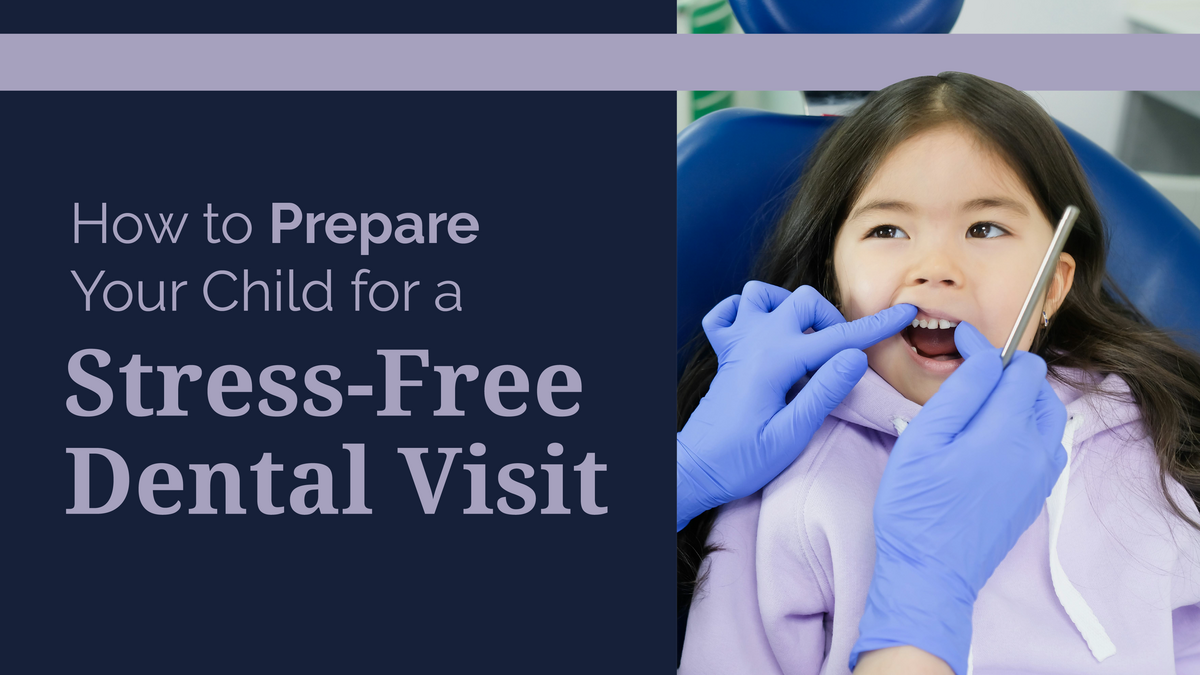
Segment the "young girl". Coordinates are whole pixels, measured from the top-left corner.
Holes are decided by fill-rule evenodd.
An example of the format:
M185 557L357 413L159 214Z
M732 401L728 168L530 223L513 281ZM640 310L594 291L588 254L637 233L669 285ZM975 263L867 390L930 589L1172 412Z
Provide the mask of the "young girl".
M1200 673L1200 360L1151 326L1123 300L1105 273L1105 236L1100 213L1074 154L1047 114L1023 93L978 77L952 73L909 80L880 91L823 136L809 161L792 205L766 246L755 278L790 289L811 284L852 320L904 302L920 308L913 326L867 350L870 371L821 428L798 460L758 494L697 517L679 535L680 605L690 604L681 673L846 673L875 564L872 505L889 452L897 437L960 362L952 334L960 320L972 324L997 347L1006 339L1064 208L1072 203L1082 210L1037 316L1019 346L1047 360L1052 385L1069 412L1063 443L1070 459L1044 510L989 579L974 607L971 667L977 672ZM679 385L680 428L702 397L716 370L716 358L708 346L692 360Z

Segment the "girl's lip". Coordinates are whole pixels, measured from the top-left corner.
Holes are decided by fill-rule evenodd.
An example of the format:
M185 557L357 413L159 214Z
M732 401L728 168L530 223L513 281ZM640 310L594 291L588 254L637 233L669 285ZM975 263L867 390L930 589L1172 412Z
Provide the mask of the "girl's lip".
M913 350L913 346L909 341L907 335L907 329L900 331L899 334L904 344L904 350L920 367L929 372L934 374L947 376L952 373L962 364L964 360L961 356L955 359L939 360L926 357L919 354Z
M956 317L951 316L945 313L937 311L930 311L920 307L918 307L918 312L915 318L918 320L924 319L925 320L943 320L943 319L955 324L961 323L962 320Z

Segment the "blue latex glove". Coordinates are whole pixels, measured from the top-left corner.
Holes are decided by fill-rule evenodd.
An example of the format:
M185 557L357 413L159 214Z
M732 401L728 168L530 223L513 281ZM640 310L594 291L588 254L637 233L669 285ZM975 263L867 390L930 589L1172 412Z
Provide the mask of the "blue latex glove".
M1045 361L1029 352L1017 352L1007 369L1002 371L1000 353L975 328L964 322L955 330L955 343L966 360L943 384L894 444L873 508L877 551L874 576L849 666L853 669L861 652L904 645L915 646L944 660L959 675L965 675L971 639L973 607L977 594L1023 532L1035 521L1067 460L1061 442L1067 411L1047 382Z
M810 286L791 291L753 280L745 285L742 294L725 299L706 315L701 324L718 357L718 370L707 393L677 436L677 531L698 514L732 500L754 493L795 460L829 413L845 398L867 369L867 358L861 350L900 331L915 318L916 307L901 304L848 324L835 307ZM817 371L789 404L784 398L792 386L811 371ZM818 332L804 334L811 327Z

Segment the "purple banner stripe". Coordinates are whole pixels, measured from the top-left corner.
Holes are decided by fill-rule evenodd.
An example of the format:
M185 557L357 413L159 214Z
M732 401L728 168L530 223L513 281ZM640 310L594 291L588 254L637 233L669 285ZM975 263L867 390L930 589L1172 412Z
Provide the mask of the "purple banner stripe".
M537 35L442 35L0 35L0 90L774 90L873 90L912 76L959 69L1027 90L1200 90L1200 35Z

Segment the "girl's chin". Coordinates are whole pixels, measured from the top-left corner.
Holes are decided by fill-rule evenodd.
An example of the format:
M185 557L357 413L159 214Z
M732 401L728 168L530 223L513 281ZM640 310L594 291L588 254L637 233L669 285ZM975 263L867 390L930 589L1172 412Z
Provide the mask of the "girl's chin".
M888 360L890 368L881 363L871 363L872 368L905 398L923 406L931 396L940 388L941 384L965 360L961 358L941 360L928 358L912 352L911 347L903 342L899 346L908 356L901 356L892 351Z

